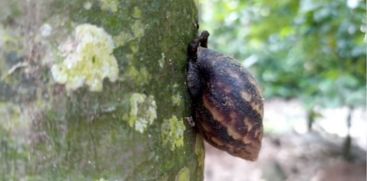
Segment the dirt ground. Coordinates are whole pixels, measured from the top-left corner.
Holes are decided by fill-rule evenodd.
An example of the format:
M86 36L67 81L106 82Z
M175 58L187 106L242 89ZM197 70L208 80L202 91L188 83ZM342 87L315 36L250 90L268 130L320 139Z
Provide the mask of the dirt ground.
M256 162L250 162L234 157L207 144L206 145L205 174L205 181L315 181L366 181L366 110L356 110L353 115L350 133L352 137L352 143L351 156L348 160L344 159L343 154L345 138L348 132L345 121L347 113L347 109L328 109L322 111L323 117L316 122L315 127L315 131L307 132L305 121L305 113L302 105L295 101L288 102L276 100L275 101L267 102L265 106L264 126L265 132L262 148L259 158Z

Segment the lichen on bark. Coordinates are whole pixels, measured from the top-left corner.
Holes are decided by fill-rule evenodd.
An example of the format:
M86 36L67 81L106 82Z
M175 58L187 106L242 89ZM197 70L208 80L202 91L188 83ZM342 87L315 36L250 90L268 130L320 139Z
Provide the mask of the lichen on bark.
M51 71L53 78L57 83L64 84L67 90L74 90L79 88L86 84L90 91L102 91L103 87L103 79L107 78L114 83L117 80L119 72L116 59L113 55L114 43L111 36L101 28L90 24L80 24L75 29L74 36L71 40L64 42L59 46L62 52L64 59L61 63L56 63L52 66Z

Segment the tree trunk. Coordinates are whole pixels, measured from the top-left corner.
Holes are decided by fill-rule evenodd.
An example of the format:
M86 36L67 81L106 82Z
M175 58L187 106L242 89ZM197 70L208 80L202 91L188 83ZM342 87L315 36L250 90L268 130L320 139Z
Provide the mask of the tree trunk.
M348 161L352 161L353 160L352 147L353 146L352 143L353 141L351 136L350 131L352 124L352 120L353 110L354 110L353 106L349 106L348 108L348 112L346 120L347 132L348 130L347 135L344 139L343 148L343 158Z
M197 9L193 0L168 1L164 0L146 1L124 0L69 1L53 0L31 0L27 1L10 1L0 2L0 104L0 176L0 180L190 180L203 180L203 141L183 120L190 115L188 95L185 82L186 54L187 45L196 34Z

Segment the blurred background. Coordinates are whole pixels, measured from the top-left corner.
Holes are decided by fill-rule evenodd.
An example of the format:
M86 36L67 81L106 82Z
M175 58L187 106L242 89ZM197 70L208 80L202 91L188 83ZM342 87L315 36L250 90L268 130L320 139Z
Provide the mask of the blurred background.
M367 125L366 114L366 2L361 0L280 0L276 1L268 0L199 0L200 8L200 30L207 30L211 33L209 40L209 47L237 59L254 74L262 87L265 100L265 111L264 122L265 136L263 142L263 146L258 162L248 162L231 156L206 144L205 181L253 181L260 180L279 181L283 180L298 181L366 181L366 129Z

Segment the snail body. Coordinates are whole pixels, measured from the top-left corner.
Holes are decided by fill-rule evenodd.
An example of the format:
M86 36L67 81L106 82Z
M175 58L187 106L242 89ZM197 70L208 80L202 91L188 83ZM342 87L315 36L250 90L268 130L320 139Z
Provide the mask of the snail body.
M192 101L192 115L195 126L199 132L208 143L235 156L248 160L256 160L258 156L261 146L261 141L263 134L263 127L262 123L263 115L263 99L261 95L260 89L253 76L244 68L237 63L234 59L207 48L207 44L209 33L205 30L201 35L191 42L188 49L188 67L187 82L189 91Z

